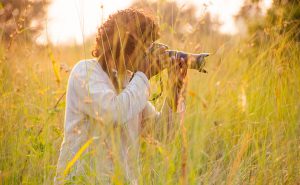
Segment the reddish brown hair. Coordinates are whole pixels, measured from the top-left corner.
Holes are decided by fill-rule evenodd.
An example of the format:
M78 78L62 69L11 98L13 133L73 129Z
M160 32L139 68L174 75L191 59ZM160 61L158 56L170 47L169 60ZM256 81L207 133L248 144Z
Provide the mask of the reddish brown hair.
M142 10L129 8L129 9L121 10L116 13L109 16L108 20L103 23L98 29L96 40L96 45L92 53L93 56L98 58L104 55L105 59L108 57L118 62L123 55L132 55L136 51L137 47L153 42L159 38L159 29L154 17Z

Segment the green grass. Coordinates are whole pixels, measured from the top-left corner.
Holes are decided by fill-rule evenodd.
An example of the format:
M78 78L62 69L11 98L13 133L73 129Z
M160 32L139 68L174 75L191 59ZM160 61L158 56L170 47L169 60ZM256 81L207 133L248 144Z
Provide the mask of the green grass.
M212 46L202 48L215 54L208 58L207 64L208 74L201 74L194 71L188 71L189 82L187 94L187 110L184 116L184 126L178 126L172 139L163 139L167 136L156 137L158 130L152 132L150 138L141 138L142 154L142 172L139 179L142 184L290 184L300 183L300 69L299 61L300 57L299 43L288 38L285 33L261 44L252 46L248 41L233 39L226 41L222 40ZM65 48L59 47L43 48L16 41L13 48L7 51L5 45L1 45L0 54L0 184L52 184L55 173L60 145L63 137L64 99L55 106L58 100L64 93L69 73L53 67L49 54L50 50L56 64L66 64L71 67L80 59L91 56L89 50L84 51L82 46L77 46ZM175 42L174 47L192 51L197 43L183 43ZM115 184L123 184L122 178L117 178L120 172L116 170ZM208 38L203 45L214 42L214 38ZM56 69L59 74L59 83L55 74Z

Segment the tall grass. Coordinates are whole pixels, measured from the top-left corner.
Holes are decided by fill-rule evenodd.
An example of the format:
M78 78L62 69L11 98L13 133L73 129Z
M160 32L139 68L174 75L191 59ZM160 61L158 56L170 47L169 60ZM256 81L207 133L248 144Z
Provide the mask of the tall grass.
M215 54L208 58L207 67L209 74L201 74L195 71L189 71L188 77L189 81L187 95L187 110L184 116L184 126L178 127L172 139L160 139L153 133L148 137L141 138L142 165L139 180L142 184L290 184L296 184L300 182L300 69L299 61L300 57L299 43L289 39L288 32L270 39L259 45L254 46L247 41L236 39L223 42L223 46L210 44L217 41L210 37L202 44L211 46L202 48ZM53 182L60 145L63 137L64 106L66 100L58 101L65 91L68 75L67 70L56 68L60 63L72 67L75 62L87 55L80 46L64 48L58 47L44 48L20 42L14 44L14 48L7 50L5 45L1 45L0 52L0 184L49 184ZM173 46L180 49L193 50L197 43L186 43L182 44L174 41ZM114 179L116 184L124 184L123 178L117 178L120 172L116 169ZM57 69L60 79L58 84L57 77Z

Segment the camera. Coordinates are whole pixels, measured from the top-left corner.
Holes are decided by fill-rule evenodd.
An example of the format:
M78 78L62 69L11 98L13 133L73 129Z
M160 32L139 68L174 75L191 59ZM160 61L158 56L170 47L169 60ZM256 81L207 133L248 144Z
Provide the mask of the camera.
M189 53L184 51L170 50L166 50L167 54L168 52L169 57L173 57L176 59L183 59L183 61L187 63L189 69L194 69L199 71L200 72L206 73L208 72L204 69L205 63L205 58L211 54L209 53ZM153 43L154 47L163 47L168 48L168 46L164 44L160 43ZM168 66L167 63L166 66Z
M200 54L188 53L183 51L171 50L167 50L167 54L168 53L170 57L174 57L177 59L183 59L185 63L186 61L190 69L195 69L199 71L200 72L206 73L208 72L204 69L205 63L205 57L209 56L209 53L198 53Z

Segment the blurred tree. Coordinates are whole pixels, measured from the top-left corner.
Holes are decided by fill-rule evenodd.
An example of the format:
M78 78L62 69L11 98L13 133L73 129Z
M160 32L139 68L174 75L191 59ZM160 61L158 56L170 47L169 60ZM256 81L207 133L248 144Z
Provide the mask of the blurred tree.
M246 25L248 29L248 33L252 35L255 34L256 38L263 39L261 38L267 39L270 33L274 34L278 34L289 33L289 37L295 40L300 41L300 0L274 0L271 8L268 10L266 15L263 15L261 6L262 0L247 0L236 17L237 22L242 22Z
M268 14L266 18L267 23L275 27L275 32L276 30L278 34L286 33L290 33L290 38L294 39L295 40L300 41L300 1L298 0L274 0L272 8L268 11Z
M37 32L43 28L43 20L46 14L46 8L49 3L49 0L0 0L0 39L6 41L10 41L15 38L20 36L28 41L32 41Z
M133 2L132 7L137 8L141 8L156 14L158 17L161 30L162 41L172 45L181 45L175 43L183 43L185 47L197 51L204 49L199 43L205 43L205 47L212 43L209 39L213 38L221 43L224 41L224 35L220 34L218 30L220 25L218 21L210 16L209 12L206 11L207 5L203 3L202 15L198 16L199 10L194 6L192 4L188 5L184 5L180 6L176 1L158 1L141 0ZM214 46L217 46L219 44L214 42ZM197 47L190 47L195 46Z
M178 34L183 31L182 28L185 27L191 27L191 26L196 24L197 22L196 14L196 10L194 7L190 6L184 7L185 6L179 7L176 2L172 2L166 1L167 2L153 1L142 0L140 1L135 1L132 5L132 7L136 8L140 8L153 12L155 12L159 18L159 20L162 31L166 31L169 33L175 33L175 29ZM185 25L190 25L188 26Z

